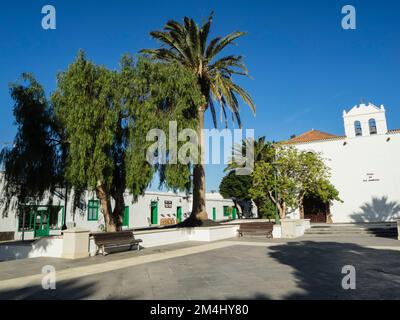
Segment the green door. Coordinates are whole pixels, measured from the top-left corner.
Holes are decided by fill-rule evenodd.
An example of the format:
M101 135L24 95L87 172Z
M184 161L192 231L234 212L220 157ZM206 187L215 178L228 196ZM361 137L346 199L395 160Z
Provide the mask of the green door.
M177 207L177 217L178 223L182 222L182 207Z
M232 216L233 220L236 220L237 219L236 215L237 217L237 210L234 206L232 209Z
M216 221L216 209L214 206L212 211L213 217L213 221Z
M44 237L49 235L49 220L50 222L49 215L50 211L47 209L37 209L35 213L35 227L34 236L37 237Z
M123 220L123 226L125 227L129 227L129 206L125 206Z
M151 224L155 225L158 224L158 202L151 202Z

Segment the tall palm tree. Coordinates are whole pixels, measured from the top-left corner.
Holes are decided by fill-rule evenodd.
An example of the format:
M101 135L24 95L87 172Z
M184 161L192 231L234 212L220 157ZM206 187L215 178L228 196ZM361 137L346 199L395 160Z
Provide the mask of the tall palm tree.
M241 75L248 76L248 72L242 61L242 56L230 55L219 58L216 57L226 46L233 44L234 40L244 35L244 32L234 32L224 37L218 37L208 42L208 38L213 17L213 11L200 28L191 18L185 17L182 23L172 20L168 21L162 31L154 31L149 34L163 45L157 49L147 49L140 51L159 61L180 64L195 74L205 103L198 106L198 115L199 125L198 130L200 157L199 164L195 164L193 170L193 205L191 217L198 221L207 219L205 203L205 191L204 146L205 142L203 134L204 122L204 113L210 109L215 127L217 125L214 101L219 104L221 112L221 120L223 115L227 127L227 109L231 110L233 117L241 127L238 96L255 112L255 105L249 94L232 80L232 75Z

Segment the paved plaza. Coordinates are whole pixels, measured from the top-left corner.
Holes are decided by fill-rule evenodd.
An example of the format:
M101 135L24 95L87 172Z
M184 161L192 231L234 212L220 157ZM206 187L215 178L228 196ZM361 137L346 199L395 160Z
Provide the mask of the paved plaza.
M236 239L211 243L188 243L114 254L73 261L49 258L39 258L0 262L0 299L231 299L400 299L400 242L394 239L378 238L362 236L343 237L323 236L310 236L289 241L277 240L268 241L256 238ZM56 270L56 290L43 290L41 284L42 277L41 270L44 265L52 265ZM342 268L346 265L353 265L356 271L356 290L344 290L341 285L343 277Z

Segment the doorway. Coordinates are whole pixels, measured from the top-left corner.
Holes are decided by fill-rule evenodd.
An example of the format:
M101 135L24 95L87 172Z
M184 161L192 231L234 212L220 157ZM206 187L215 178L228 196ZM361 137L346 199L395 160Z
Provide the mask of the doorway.
M50 226L50 220L49 215L50 217L50 211L46 208L38 208L35 213L34 220L35 218L34 231L34 236L37 237L42 237L49 236Z
M177 219L178 223L182 222L182 207L177 207Z
M154 201L152 201L151 204L151 224L153 225L157 225L158 223L158 202Z
M304 217L306 219L310 219L311 224L312 223L327 223L327 219L330 213L330 205L329 203L325 203L318 198L312 197L305 197L303 201Z

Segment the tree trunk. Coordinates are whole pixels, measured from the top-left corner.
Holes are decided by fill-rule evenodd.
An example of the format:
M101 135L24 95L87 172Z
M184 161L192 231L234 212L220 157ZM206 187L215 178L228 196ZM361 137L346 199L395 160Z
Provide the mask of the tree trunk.
M99 183L96 189L96 193L99 200L100 200L101 210L103 214L104 217L105 229L106 232L114 232L118 230L117 226L113 217L112 211L111 204L110 196L105 185L100 183Z
M286 217L286 202L284 201L280 201L278 206L280 217L280 219L285 219Z
M304 197L302 194L300 197L299 203L300 219L304 219Z
M234 205L234 209L235 207L237 211L237 215L239 219L242 219L243 215L243 208L240 204L239 201L235 200L233 200Z
M117 232L118 231L122 230L122 226L124 210L125 209L124 192L122 191L118 191L117 193L113 194L113 197L115 201L115 206L112 215Z
M205 144L203 128L204 128L204 116L205 108L201 107L198 111L199 121L199 125L197 133L198 137L199 153L199 163L194 165L193 174L193 205L192 209L191 218L195 218L197 220L203 221L209 219L206 211L205 196L206 185L205 178L205 171L204 156Z

